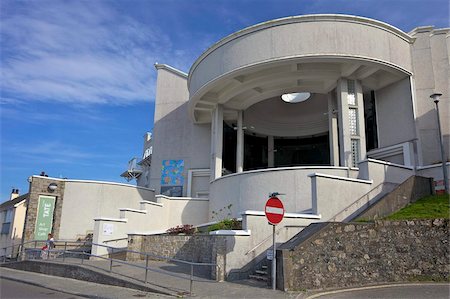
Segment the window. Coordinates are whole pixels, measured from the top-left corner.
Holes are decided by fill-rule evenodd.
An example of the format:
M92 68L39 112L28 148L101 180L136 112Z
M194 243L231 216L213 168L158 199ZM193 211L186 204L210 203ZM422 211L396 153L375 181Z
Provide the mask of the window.
M352 161L352 167L356 167L358 166L357 163L359 160L359 140L357 139L352 139L351 142L351 151L352 157L351 155Z
M9 234L11 224L12 216L12 209L9 209L3 212L4 214L3 221L1 229L1 234Z
M348 105L357 105L356 102L355 84L355 81L353 80L347 80L347 90L348 88L347 97Z
M357 109L351 108L349 110L349 126L350 134L354 136L358 135L358 130L357 113Z

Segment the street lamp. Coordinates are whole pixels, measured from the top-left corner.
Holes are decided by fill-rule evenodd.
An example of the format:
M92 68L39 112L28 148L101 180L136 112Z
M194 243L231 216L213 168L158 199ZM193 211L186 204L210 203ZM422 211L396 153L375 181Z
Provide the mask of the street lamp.
M445 156L443 138L441 131L440 119L439 112L439 108L438 103L442 94L438 93L433 93L435 94L430 95L430 97L434 102L436 106L437 119L438 123L438 131L440 143L441 151L442 167L443 171L445 194L449 194L448 178L447 173L446 164L447 160Z

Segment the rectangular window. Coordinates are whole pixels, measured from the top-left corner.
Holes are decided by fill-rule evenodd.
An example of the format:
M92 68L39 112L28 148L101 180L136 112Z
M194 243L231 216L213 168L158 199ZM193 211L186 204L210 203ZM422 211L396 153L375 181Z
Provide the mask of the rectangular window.
M359 160L359 140L357 139L353 139L351 140L351 144L352 162L352 167L357 167L357 163Z
M356 102L355 84L355 81L353 80L347 80L347 97L348 105L357 105Z
M358 135L358 130L357 113L357 109L353 108L350 108L349 111L349 126L350 134L354 136Z
M12 219L12 209L7 209L9 210L4 211L4 216L2 225L1 230L1 234L9 234L10 227Z
M3 223L1 229L1 234L9 234L10 227L11 223Z

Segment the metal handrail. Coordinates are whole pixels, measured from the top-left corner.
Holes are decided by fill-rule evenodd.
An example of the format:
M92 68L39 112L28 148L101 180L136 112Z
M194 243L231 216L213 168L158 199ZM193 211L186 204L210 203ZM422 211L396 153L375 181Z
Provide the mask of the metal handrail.
M269 240L272 240L273 235L271 233L270 235L261 241L255 246L244 254L244 255L248 255L251 251L252 252L258 248L263 244ZM283 228L287 229L291 227L306 227L303 225L296 226L294 225L286 225L279 228L279 229L275 231L275 234L279 234L279 233Z
M64 250L56 249L50 249L46 250L47 254L47 260L50 260L50 252L57 252L62 253L63 262L65 262L66 253L77 254L82 255L81 263L83 264L84 256L95 257L111 261L110 262L109 267L109 272L112 272L113 262L119 263L142 269L145 269L145 283L148 283L148 271L151 271L175 277L183 279L189 279L190 283L189 293L192 295L193 285L193 281L202 281L194 278L193 266L216 266L219 270L221 269L220 265L213 263L209 263L191 262L173 258L165 257L143 252L125 249L121 250L121 252L128 252L145 255L146 266L143 266L112 258L93 254L83 251L81 252L77 251L67 250L67 244L71 243L110 248L113 255L115 247L91 242L73 241L63 241L55 240L54 243L60 242L64 242ZM149 257L182 263L190 265L190 273L189 278L184 277L180 275L169 273L148 267ZM46 242L39 240L33 240L22 243L21 245L32 243L36 245L32 248L26 249L24 245L18 253L18 256L24 252L24 250L42 252L42 249L37 249L37 242Z
M394 186L398 185L398 184L391 182L382 182L360 197L355 201L343 209L328 220L329 221L331 222L334 221L345 212L348 212L349 209L354 206L358 204L364 199L366 199L368 205L371 206L371 202L375 197L371 199L369 198L369 194L375 190L381 187L386 185L390 185ZM379 192L377 195L380 194Z
M115 242L116 241L126 240L129 238L127 237L123 238L122 238L107 240L103 241L103 243Z

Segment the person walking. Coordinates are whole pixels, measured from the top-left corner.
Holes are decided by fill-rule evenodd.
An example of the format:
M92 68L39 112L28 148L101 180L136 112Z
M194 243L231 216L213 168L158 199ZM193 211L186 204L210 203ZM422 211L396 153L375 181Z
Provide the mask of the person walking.
M49 233L45 244L42 248L41 257L43 259L45 259L49 258L50 250L51 250L55 247L54 242L53 234Z

